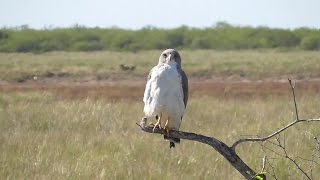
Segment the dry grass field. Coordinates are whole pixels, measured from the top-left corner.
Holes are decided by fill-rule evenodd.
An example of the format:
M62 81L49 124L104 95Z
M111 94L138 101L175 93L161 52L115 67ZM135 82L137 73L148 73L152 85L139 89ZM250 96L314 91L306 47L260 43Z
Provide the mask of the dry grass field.
M0 80L23 82L31 79L36 75L39 79L50 78L69 78L85 80L106 80L114 79L119 80L145 77L151 67L157 64L160 51L141 51L136 53L128 52L73 52L52 52L40 54L24 53L0 53ZM320 77L320 51L291 51L267 50L220 51L203 50L186 50L179 51L183 59L183 66L189 76L210 78L221 77L229 78L262 79L270 78L275 79L285 79L289 76L296 79L315 78ZM128 67L134 67L133 71L125 68L121 68L121 65Z
M184 140L174 149L169 149L168 143L159 135L148 134L141 131L137 125L143 115L143 105L142 98L146 73L157 61L159 51L147 51L138 53L116 52L74 53L59 52L43 54L0 54L0 179L244 179L221 155L208 146ZM294 120L295 116L290 88L285 78L297 78L297 99L301 118L319 117L320 81L320 52L280 52L272 50L265 51L181 51L184 61L184 66L190 78L190 99L182 125L180 130L193 132L215 137L230 145L240 137L257 135L264 136ZM279 138L284 141L289 156L295 159L307 173L315 179L320 176L320 154L315 137L320 138L320 123L313 122L297 125L285 132ZM263 155L267 156L274 169L267 165L267 171L277 174L278 179L306 179L292 162L279 156L283 151L274 145L275 139L262 144L254 143L242 143L237 149L240 157L257 172L261 171ZM121 64L137 67L132 72L118 68ZM262 145L274 151L263 149ZM272 179L270 174L267 179Z

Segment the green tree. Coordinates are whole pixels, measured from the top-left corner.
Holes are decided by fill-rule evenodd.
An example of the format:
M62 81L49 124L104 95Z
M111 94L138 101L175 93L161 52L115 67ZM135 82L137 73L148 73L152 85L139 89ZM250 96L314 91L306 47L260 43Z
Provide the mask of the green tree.
M312 34L312 35L305 36L302 40L300 44L300 47L305 50L320 50L320 35L316 34Z

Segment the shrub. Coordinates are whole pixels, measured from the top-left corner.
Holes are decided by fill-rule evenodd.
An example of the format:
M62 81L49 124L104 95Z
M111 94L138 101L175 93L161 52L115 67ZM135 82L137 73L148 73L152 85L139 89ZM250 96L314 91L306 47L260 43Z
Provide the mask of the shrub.
M95 51L102 50L103 48L102 44L98 41L87 41L89 42L83 41L79 41L81 42L76 42L73 46L73 50L80 51Z
M300 45L301 48L305 50L319 50L320 48L320 35L310 35L305 37L304 37L301 42Z
M164 29L148 26L139 30L132 30L116 28L87 28L83 26L76 25L75 27L69 28L34 30L24 26L12 29L0 29L0 52L35 52L58 51L86 51L109 50L127 50L132 51L156 49L175 48L208 49L241 49L264 48L286 48L299 47L306 50L314 50L319 49L319 43L320 31L316 29L304 28L300 28L295 30L281 29L277 29L265 27L259 27L255 28L247 26L246 27L234 26L224 22L220 22L213 26L206 28L191 28L186 26L170 29Z

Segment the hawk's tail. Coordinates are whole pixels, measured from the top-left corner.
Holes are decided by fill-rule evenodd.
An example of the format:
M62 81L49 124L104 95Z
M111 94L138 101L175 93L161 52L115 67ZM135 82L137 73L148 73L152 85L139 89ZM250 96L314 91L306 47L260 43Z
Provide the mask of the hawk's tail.
M164 135L164 139L167 140L171 141L170 142L170 146L168 147L173 148L175 147L175 143L180 143L180 138L173 138L169 137L166 135Z

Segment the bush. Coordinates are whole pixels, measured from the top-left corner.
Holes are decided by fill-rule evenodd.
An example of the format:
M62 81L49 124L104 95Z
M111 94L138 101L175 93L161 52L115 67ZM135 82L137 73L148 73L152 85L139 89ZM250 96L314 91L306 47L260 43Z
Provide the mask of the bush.
M300 45L301 48L305 50L320 50L320 36L318 35L310 35L305 37L304 37L301 42Z
M9 37L8 33L4 30L0 30L0 42L7 39Z
M98 51L103 49L103 48L102 44L98 41L88 41L90 42L83 41L79 41L81 42L77 42L74 44L72 49L76 51Z
M249 26L245 27L233 26L224 22L220 22L213 26L206 28L192 28L185 26L172 29L162 29L149 26L138 30L129 30L117 28L108 28L104 29L98 28L88 28L81 26L77 26L70 28L35 30L23 26L15 29L0 29L0 52L35 52L58 51L90 51L105 50L132 51L156 49L175 48L206 49L241 49L264 48L281 48L285 47L292 48L299 47L305 50L315 50L319 49L320 31L316 29L302 28L294 30L278 29L274 29L266 27L260 27L254 28Z

